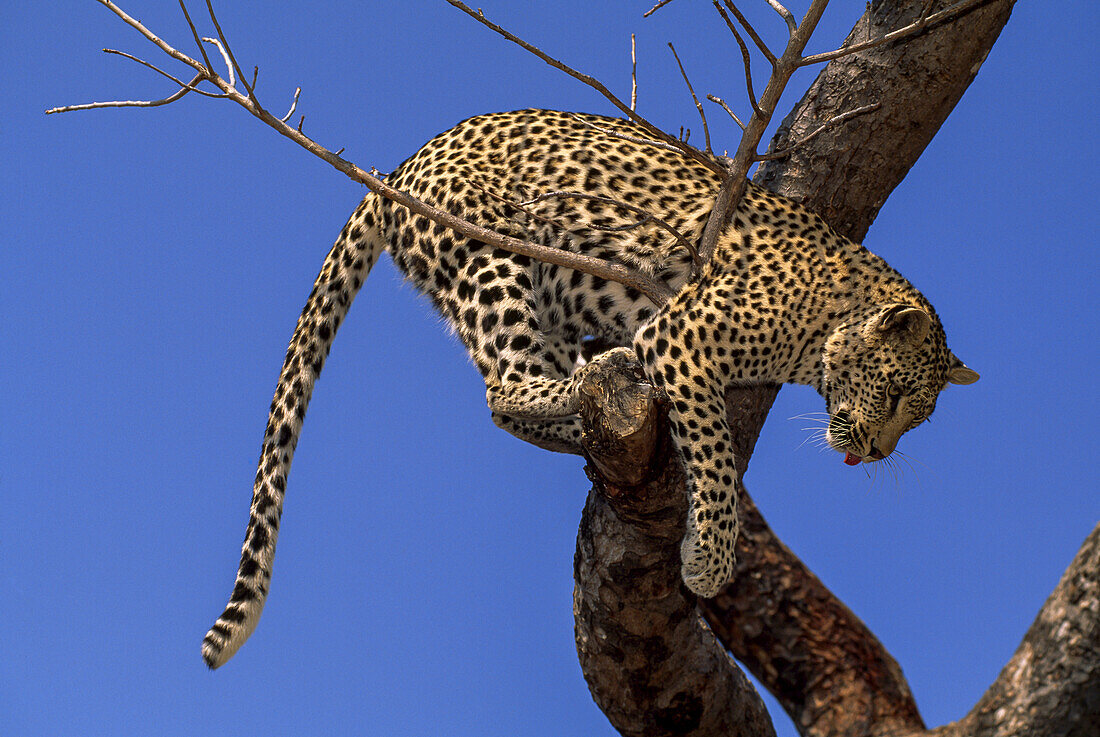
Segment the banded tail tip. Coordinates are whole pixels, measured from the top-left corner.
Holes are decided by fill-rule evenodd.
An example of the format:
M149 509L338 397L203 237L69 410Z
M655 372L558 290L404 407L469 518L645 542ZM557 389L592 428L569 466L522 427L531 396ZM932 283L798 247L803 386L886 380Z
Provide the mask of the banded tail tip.
M201 650L204 662L212 670L224 665L240 648L256 628L262 608L255 611L242 610L231 603L204 637Z

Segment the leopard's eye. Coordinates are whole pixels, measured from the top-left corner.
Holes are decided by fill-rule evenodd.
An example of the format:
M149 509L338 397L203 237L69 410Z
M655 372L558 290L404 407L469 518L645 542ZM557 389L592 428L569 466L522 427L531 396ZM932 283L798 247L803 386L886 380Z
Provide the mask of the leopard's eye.
M893 413L897 410L903 391L897 384L892 382L888 384L886 391L889 412Z

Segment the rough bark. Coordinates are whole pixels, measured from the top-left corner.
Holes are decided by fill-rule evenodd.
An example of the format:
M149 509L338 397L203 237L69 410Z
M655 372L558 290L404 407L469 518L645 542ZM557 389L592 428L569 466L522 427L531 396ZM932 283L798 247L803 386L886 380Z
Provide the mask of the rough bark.
M1011 13L1012 2L995 2L909 41L875 48L830 62L781 126L770 148L783 149L837 113L878 101L881 107L849 124L828 129L810 145L796 148L790 158L764 164L754 177L758 183L798 201L825 217L836 230L851 238L861 240L890 192L901 181L968 87ZM701 603L701 609L725 645L775 695L804 735L865 735L918 730L925 728L900 667L862 622L841 602L776 538L750 501L742 494L743 537L739 546L739 566L733 585L714 600ZM917 19L922 2L889 0L873 4L854 27L846 43L860 43ZM763 425L740 424L750 448ZM772 389L745 390L766 396Z
M1100 732L1100 527L1099 523L1089 535L1027 632L1017 651L979 702L964 719L931 732L938 737L1014 737L1020 735L1043 737L1096 737Z
M589 473L595 485L582 514L575 559L575 634L580 661L594 699L620 733L633 736L684 735L774 735L770 718L758 694L697 614L694 597L681 585L679 550L687 508L682 464L671 450L665 416L654 389L640 378L598 369L582 385L582 413L586 426L585 444L590 458Z
M1038 617L1016 655L969 716L928 733L898 665L867 628L776 538L741 488L742 534L736 578L724 593L699 607L722 642L778 698L803 735L1095 735L1100 731L1100 529L1091 536ZM616 442L590 445L594 483L578 537L576 605L578 652L595 699L622 734L770 735L772 726L760 724L758 706L730 663L715 655L678 583L678 510L683 510L683 484L665 436L657 432L654 451L644 450L646 474L619 485L600 472L629 466L629 448ZM890 192L900 182L973 79L1010 14L1013 0L999 0L904 43L882 46L831 62L781 127L771 149L783 148L837 113L878 101L880 110L829 130L787 159L762 165L755 180L820 212L840 233L860 240ZM762 387L733 391L726 401L743 471L778 388ZM853 44L915 20L922 1L884 0L873 4L848 37ZM745 710L740 727L728 709ZM691 718L674 720L676 708Z
M788 158L763 164L753 180L806 205L827 220L834 229L859 243L889 195L910 169L973 80L1010 15L1015 0L996 0L948 23L929 29L917 37L881 46L831 61L780 126L768 150L782 150L837 114L878 101L880 109L824 131L809 145L795 148ZM873 2L854 27L845 43L853 44L873 39L919 18L922 0L880 0ZM940 0L934 10L952 4Z

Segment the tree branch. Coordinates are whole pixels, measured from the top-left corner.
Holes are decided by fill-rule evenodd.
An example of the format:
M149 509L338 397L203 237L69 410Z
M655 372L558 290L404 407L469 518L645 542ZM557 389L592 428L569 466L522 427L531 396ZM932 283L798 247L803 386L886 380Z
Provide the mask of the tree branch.
M65 112L112 107L156 107L172 103L194 90L194 86L206 77L202 74L198 74L175 93L165 98L149 101L119 101L97 102L51 108L44 111L47 115Z
M765 154L756 155L756 161L771 161L786 158L795 148L809 144L819 135L831 126L839 124L868 113L877 110L882 106L878 103L873 103L839 114L828 119L805 137L792 143L785 148L778 151Z
M936 735L940 737L1091 736L1100 717L1100 595L1100 528L1093 532L1039 616L1016 655L971 714L960 722L927 732L900 669L876 638L772 533L746 496L742 496L738 570L733 583L714 600L699 603L714 631L779 699L805 737L843 734L858 737ZM880 47L871 59L849 56L829 65L792 115L772 146L778 150L821 123L855 103L882 100L882 108L868 112L860 127L829 128L786 160L764 163L756 178L812 208L835 214L848 237L861 238L877 211L863 206L870 197L880 204L914 161L971 81L1011 12L1011 0L979 10L947 34L921 38L904 47ZM663 644L635 634L629 625L662 615L662 599L631 598L632 580L640 588L650 585L632 577L664 565L670 577L679 565L675 556L659 553L662 544L603 523L594 531L587 511L578 541L578 603L605 587L609 620L599 619L598 628L585 624L592 607L578 604L578 644L582 649L611 632L603 669L625 668L626 678L616 683L597 672L593 695L624 734L640 733L646 717L660 713L651 702L633 700L651 682L642 678L649 667L664 668ZM726 398L738 457L745 465L777 388L737 389ZM858 25L854 38L871 26L898 27L899 17L922 9L923 1L879 2ZM647 530L654 516L614 508L619 517ZM618 505L621 496L600 463L594 462L604 475L595 480ZM586 570L603 567L610 582L591 583ZM648 480L637 497L649 500L655 486ZM892 152L891 166L882 166L884 151ZM642 460L644 469L660 468L654 460ZM730 734L699 729L696 734ZM689 662L700 650L688 648ZM640 713L623 714L628 705Z
M744 68L744 75L747 87L747 92L750 105L755 113L763 116L763 112L759 108L752 83L751 58L746 45L722 5L716 0L712 0L713 5L725 22L728 28L734 36L742 55ZM774 55L769 56L774 68L776 62Z
M1100 565L1100 527L1099 523L1088 536L1029 629L1017 651L972 711L962 720L937 731L938 737L964 737L968 735L1056 735L1070 737L1091 737L1100 723Z
M661 305L673 295L672 290L661 281L625 266L589 256L527 242L498 233L465 220L451 213L434 207L390 186L383 181L320 145L301 132L303 117L296 128L273 116L261 106L247 82L219 25L209 0L207 6L221 42L220 47L248 92L247 96L243 95L231 84L211 69L167 44L109 0L95 0L109 9L171 57L195 69L200 77L222 90L223 95L212 95L167 75L187 90L230 99L243 107L266 124L353 179L365 185L375 193L472 239L494 247L551 264L577 270L634 288L644 294L656 305ZM131 106L121 103L96 103L51 109L48 113L103 107ZM164 104L183 96L178 93L157 103ZM153 106L152 103L138 103L133 106ZM151 64L140 62L155 69Z
M861 241L879 207L914 162L967 87L1011 13L1011 0L987 7L935 37L920 37L903 46L881 46L867 56L847 56L829 64L781 127L770 148L780 149L853 104L881 100L882 107L863 116L860 126L829 127L811 145L798 148L786 160L766 162L756 174L756 181L815 210L846 236ZM777 540L745 498L737 577L719 597L701 605L715 633L779 700L806 737L843 734L855 737L888 734L921 734L924 728L900 668L872 634ZM898 28L923 10L918 0L881 1L859 21L848 40L875 33L876 28ZM746 422L736 434L750 440L759 429L755 422ZM764 401L774 390L746 389Z
M632 64L631 81L631 94L630 109L636 112L637 94L637 72L636 51L635 34L631 34L631 60Z
M697 616L693 598L682 585L679 572L679 549L687 507L682 466L669 441L665 415L655 390L640 378L600 368L587 376L580 389L590 476L595 480L582 516L575 560L574 616L578 654L593 698L620 734L634 736L681 735L738 735L742 737L774 737L774 727L758 694Z
M754 28L731 0L723 0L724 4L729 11L734 14L738 21L745 30L761 52L773 67L778 62L774 54L758 34Z
M799 64L805 66L828 61L852 54L915 35L938 24L952 20L970 11L995 0L963 0L933 15L927 15L927 10L933 3L927 3L918 20L904 27L891 31L871 40L858 44L843 47L834 51L816 54L804 57Z
M720 105L733 120L740 129L744 130L745 125L731 109L727 103L722 99L709 93L707 99Z
M704 264L708 263L713 254L719 235L724 228L744 191L747 173L757 153L757 147L769 123L783 91L791 76L797 68L801 55L825 9L828 0L814 0L800 24L794 25L793 18L785 8L774 0L767 0L787 22L791 30L789 42L774 66L774 70L746 126L737 150L731 160L724 160L727 180L722 186L716 199L714 208L704 229L699 248L701 258Z

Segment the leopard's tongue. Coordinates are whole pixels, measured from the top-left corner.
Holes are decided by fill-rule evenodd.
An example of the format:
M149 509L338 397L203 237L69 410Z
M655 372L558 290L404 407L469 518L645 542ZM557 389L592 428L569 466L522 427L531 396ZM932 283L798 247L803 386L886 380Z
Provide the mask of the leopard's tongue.
M862 458L851 453L852 452L847 452L844 461L845 464L854 466L859 464L862 462Z

